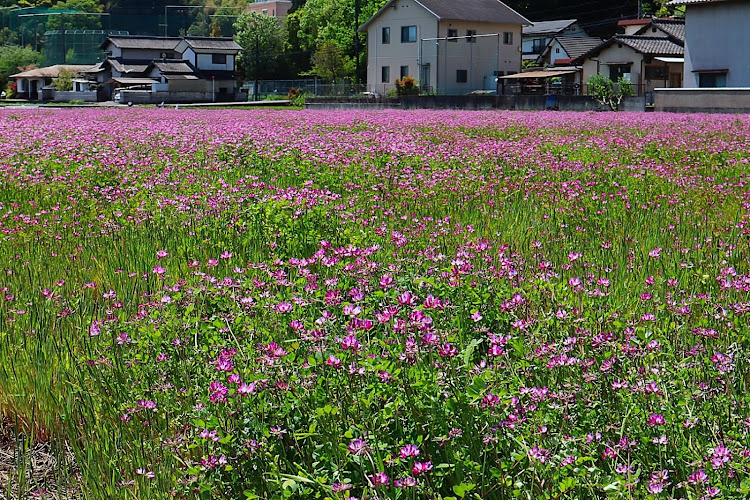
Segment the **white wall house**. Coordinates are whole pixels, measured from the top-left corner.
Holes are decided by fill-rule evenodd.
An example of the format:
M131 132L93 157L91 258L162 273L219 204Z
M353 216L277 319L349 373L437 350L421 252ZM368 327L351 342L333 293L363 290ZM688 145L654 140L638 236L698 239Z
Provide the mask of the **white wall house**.
M237 92L234 72L237 55L242 48L231 38L219 37L193 37L175 38L143 36L110 36L101 46L107 55L107 59L85 73L93 80L102 84L105 98L113 97L117 88L149 89L153 92L184 93L209 93L212 100L232 100Z
M713 87L750 87L750 31L747 26L750 19L750 3L746 0L676 0L667 4L672 6L685 5L685 63L684 88Z
M573 60L574 64L582 65L583 71L582 79L585 84L593 75L598 74L608 77L615 81L621 77L625 77L635 85L635 91L641 96L655 88L680 86L682 75L682 58L684 50L682 46L666 36L658 37L635 35L617 35L577 59Z
M524 26L522 32L522 45L523 59L536 62L539 57L554 37L587 37L586 32L577 24L575 19L569 19L567 20L559 20L535 22L528 26Z
M368 63L367 74L368 90L382 94L394 88L394 80L408 76L415 78L423 89L441 94L464 94L477 90L496 90L498 75L521 72L521 34L523 25L531 24L528 20L498 0L464 0L457 2L442 0L390 0L359 29L367 32Z
M565 36L560 36L552 39L538 57L537 61L543 64L556 65L569 65L575 59L601 44L603 40L597 37L577 36L573 37Z

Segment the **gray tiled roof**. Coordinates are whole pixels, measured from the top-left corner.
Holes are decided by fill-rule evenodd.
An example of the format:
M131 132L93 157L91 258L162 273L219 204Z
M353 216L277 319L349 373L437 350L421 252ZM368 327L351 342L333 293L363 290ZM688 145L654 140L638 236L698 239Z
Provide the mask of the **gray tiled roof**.
M477 22L496 23L531 24L530 21L517 12L498 0L464 0L460 1L452 0L415 0L434 14L441 20L459 20Z
M595 56L614 43L618 43L631 48L637 52L647 55L656 56L684 56L684 47L674 42L665 36L661 37L657 37L637 35L617 35L607 40L573 60L573 64L580 64L587 57Z
M654 36L662 36L654 34L653 29L654 28L683 43L685 39L685 23L684 19L660 18L652 20L649 24L640 29L637 34L639 35Z
M115 59L107 59L107 60L114 70L121 73L127 74L144 73L148 67L147 63L140 64L124 63Z
M102 45L102 49L110 42L116 47L123 49L140 49L163 50L173 50L182 39L171 37L172 38L145 36L109 36Z
M241 46L235 42L232 38L218 38L196 37L186 37L185 41L191 48L199 50L234 50L238 51L241 50Z
M160 72L167 74L190 74L195 72L195 70L191 65L184 61L175 61L171 62L157 61L153 61L150 65L159 69Z
M653 24L655 26L671 36L684 42L685 38L685 24L684 20L654 20Z
M570 19L566 20L559 20L535 22L532 25L523 27L523 35L536 35L549 34L553 35L559 33L577 21L576 19Z
M532 24L528 19L498 0L414 0L440 20L449 20L491 23L502 23L528 25ZM388 0L371 18L357 29L363 32L383 12L393 4L395 0Z
M574 59L599 46L603 40L597 37L556 37L556 39L571 59Z
M614 41L630 47L639 52L648 55L684 55L684 47L683 47L664 37L637 36L633 35L629 36L623 35L614 36Z

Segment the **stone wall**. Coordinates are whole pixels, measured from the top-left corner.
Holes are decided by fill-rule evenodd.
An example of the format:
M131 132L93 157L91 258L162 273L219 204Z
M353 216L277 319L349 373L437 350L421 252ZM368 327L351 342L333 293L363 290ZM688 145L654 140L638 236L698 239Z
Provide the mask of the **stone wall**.
M609 110L609 108L600 106L593 98L586 96L559 96L525 95L483 96L470 95L466 96L405 96L401 98L402 108L407 109L466 109L480 110L497 109L520 110L545 110L549 109L565 111L578 111ZM625 97L620 106L621 111L645 111L645 97Z
M654 105L655 111L676 112L734 113L750 113L750 88L664 88L654 90Z
M54 91L53 93L52 100L56 102L67 102L74 101L93 102L97 102L97 92L95 91L78 92L68 91Z
M128 103L139 104L161 104L159 103L172 104L204 103L214 102L214 93L210 92L155 92L139 90L121 90L118 102L126 104ZM215 94L216 102L239 102L247 100L247 93L242 92L233 94Z

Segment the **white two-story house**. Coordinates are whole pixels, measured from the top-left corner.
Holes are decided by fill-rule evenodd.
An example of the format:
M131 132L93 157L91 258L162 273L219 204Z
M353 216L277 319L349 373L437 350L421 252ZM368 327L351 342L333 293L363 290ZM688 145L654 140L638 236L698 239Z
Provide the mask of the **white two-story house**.
M478 90L496 90L498 76L520 72L522 55L522 27L531 24L526 18L498 0L390 0L358 29L367 33L368 65L367 73L368 91L384 93L394 88L394 81L408 76L414 78L422 89L440 94L464 94Z

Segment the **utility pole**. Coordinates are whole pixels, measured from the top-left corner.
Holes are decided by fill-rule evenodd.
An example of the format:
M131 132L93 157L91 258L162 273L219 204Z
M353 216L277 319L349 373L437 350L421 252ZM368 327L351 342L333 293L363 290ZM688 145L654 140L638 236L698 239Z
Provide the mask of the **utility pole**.
M63 64L66 64L67 54L66 44L65 23L63 14L60 14L60 19L62 42L62 56Z
M259 50L260 46L259 41L259 34L257 31L257 27L256 25L255 44L255 73L254 96L254 101L259 101L259 60L260 62Z
M355 68L355 84L360 83L360 60L359 53L360 47L358 25L360 14L360 0L355 0L354 4L355 8L354 36Z

